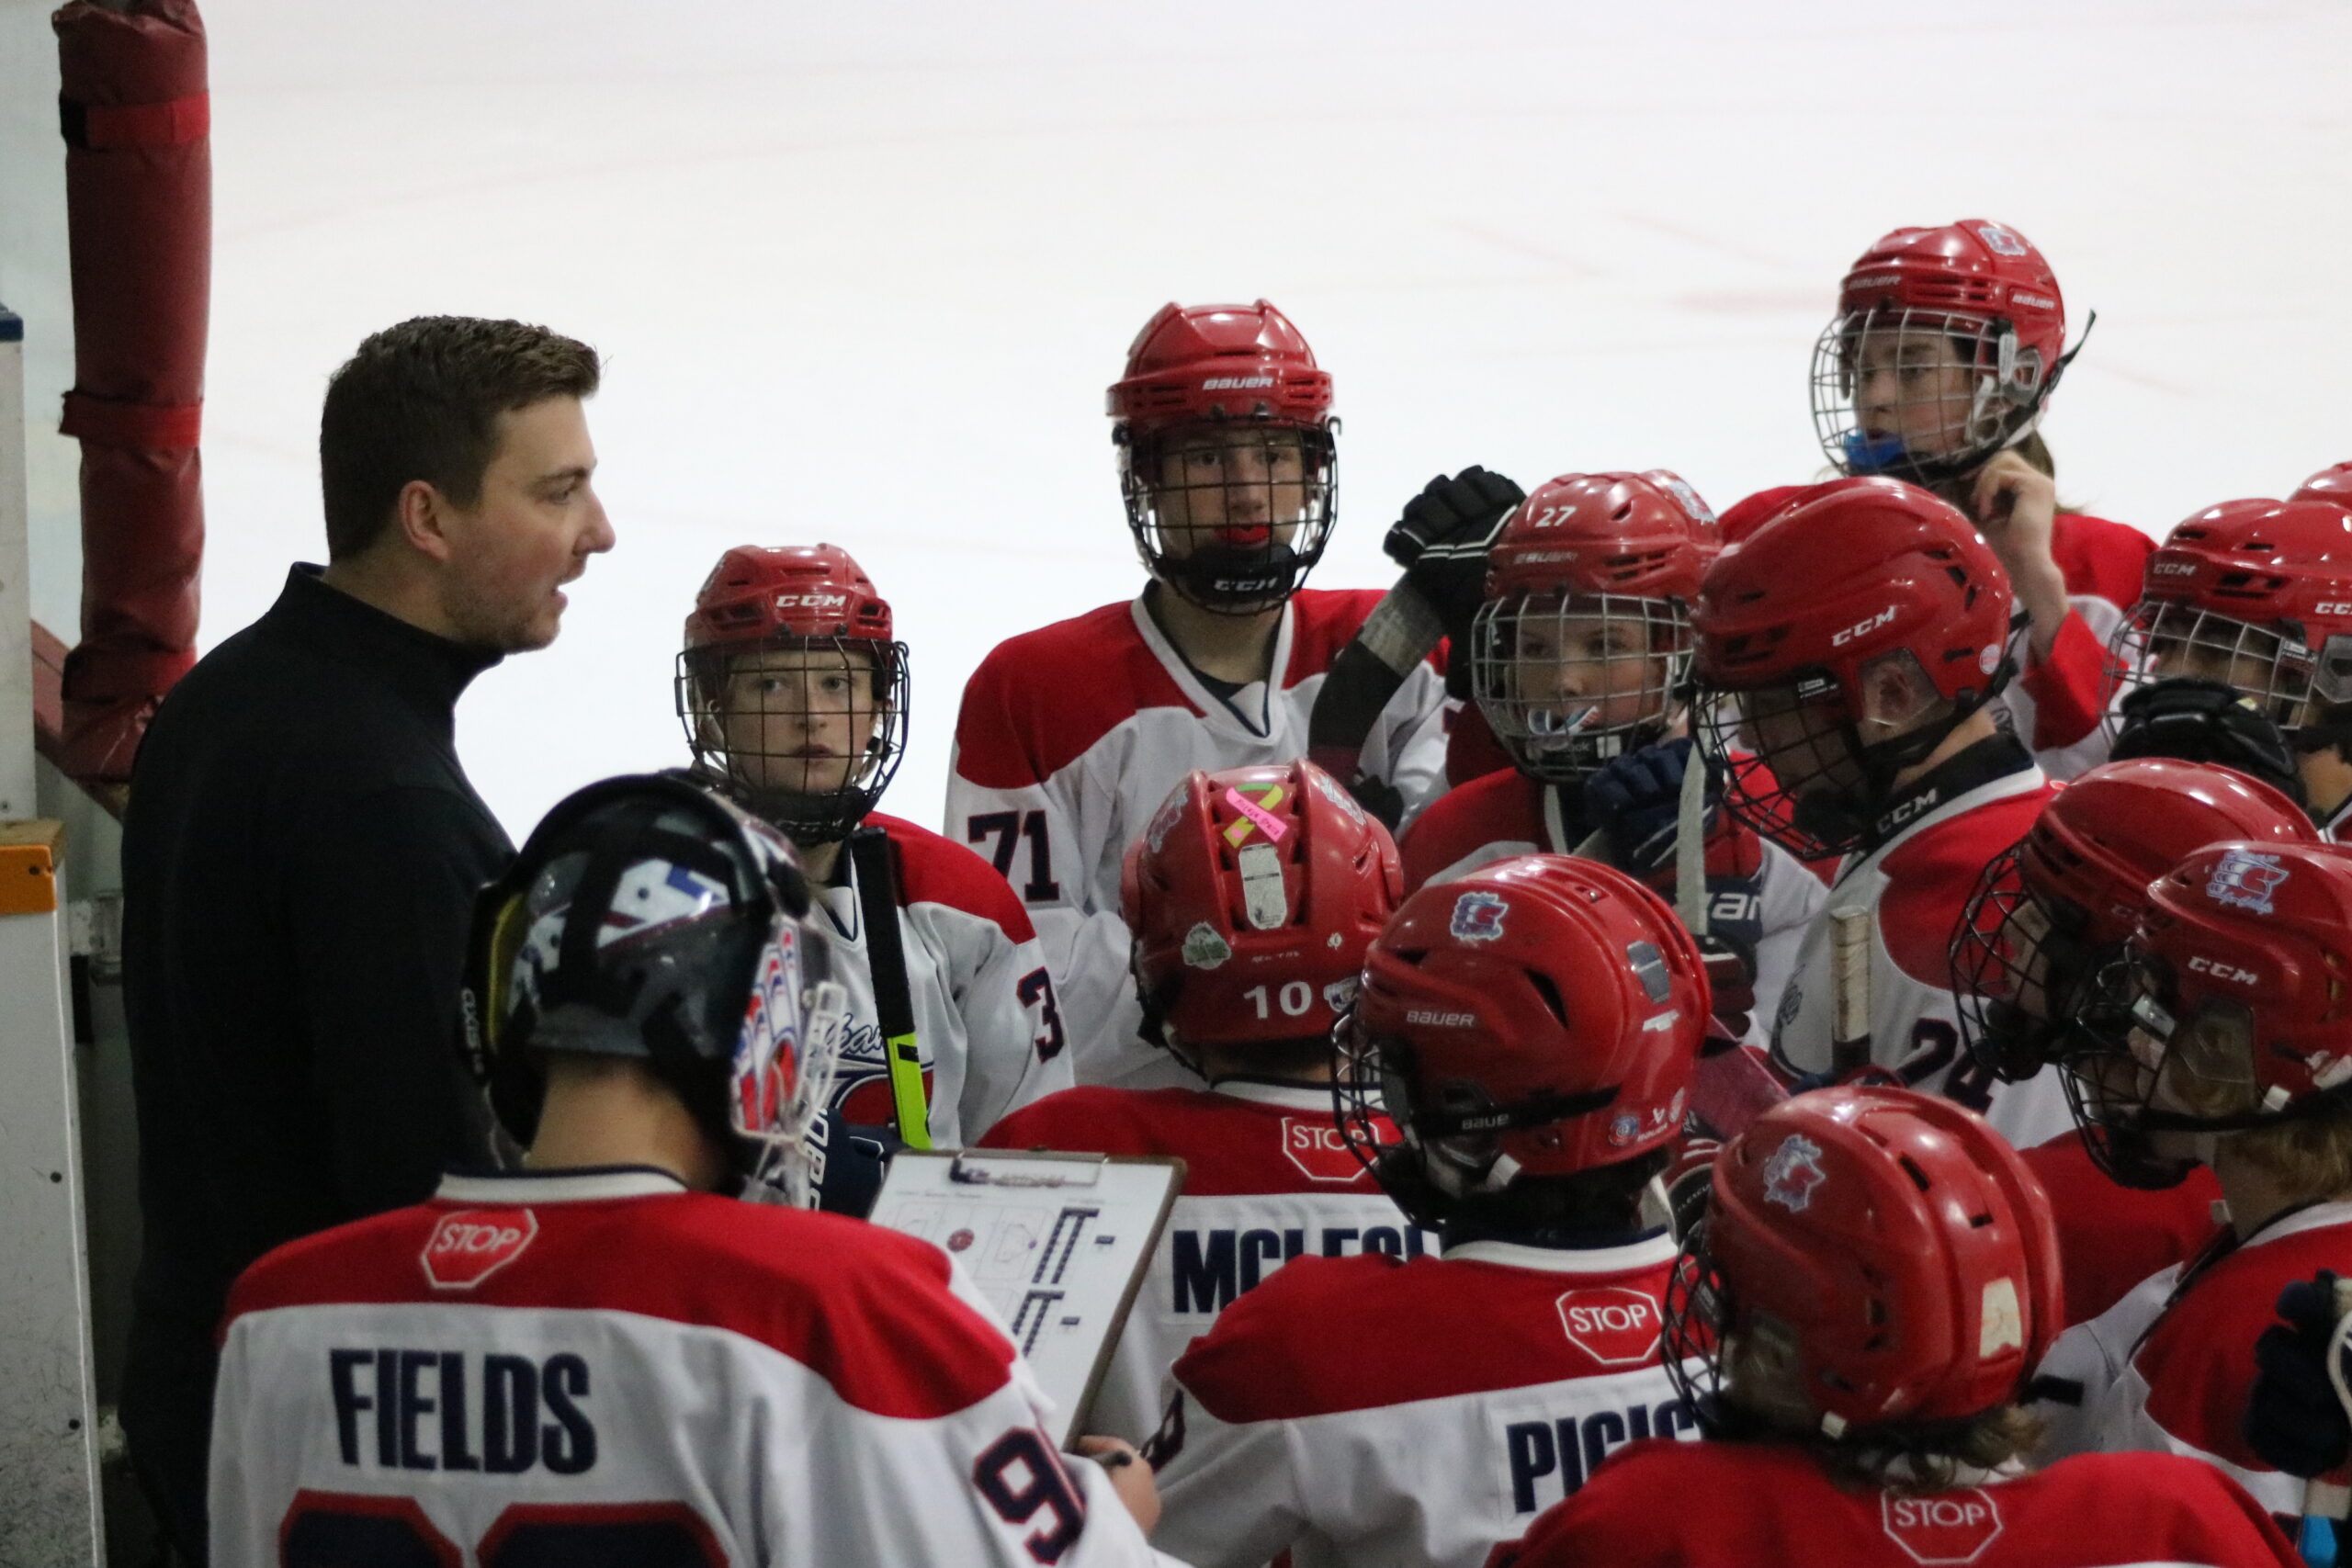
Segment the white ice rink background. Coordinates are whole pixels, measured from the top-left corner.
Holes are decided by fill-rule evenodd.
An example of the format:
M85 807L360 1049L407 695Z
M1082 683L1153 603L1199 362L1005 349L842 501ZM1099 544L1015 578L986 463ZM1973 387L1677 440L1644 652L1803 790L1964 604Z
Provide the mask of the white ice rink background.
M324 377L368 331L422 311L521 315L590 340L608 360L591 421L619 546L576 585L560 642L486 675L459 710L465 763L516 838L562 793L596 775L681 761L668 680L680 624L704 571L732 543L833 540L853 549L894 604L915 660L913 749L886 806L935 825L961 682L999 637L1130 594L1139 581L1118 500L1102 395L1137 326L1162 302L1272 298L1296 320L1336 379L1341 436L1340 528L1316 583L1385 584L1378 538L1400 502L1435 472L1478 461L1530 482L1569 468L1672 466L1718 505L1819 468L1804 391L1809 352L1846 263L1888 227L1989 215L2021 228L2054 262L2074 322L2100 318L2046 425L2067 499L2157 532L2213 500L2282 491L2352 449L2351 6L2339 1L2007 5L944 4L678 6L587 0L209 0L217 189L203 647L263 612L293 558L319 558L314 433ZM51 561L38 587L70 640L72 577Z

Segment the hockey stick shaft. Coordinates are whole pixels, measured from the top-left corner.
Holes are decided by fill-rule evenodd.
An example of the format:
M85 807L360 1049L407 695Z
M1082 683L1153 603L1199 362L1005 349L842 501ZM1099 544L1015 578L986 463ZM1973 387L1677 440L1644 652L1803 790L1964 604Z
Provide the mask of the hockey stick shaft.
M1849 906L1831 910L1831 972L1833 997L1831 1040L1831 1067L1833 1075L1840 1078L1869 1065L1871 1059L1870 952L1872 917L1869 908Z
M1703 939L1710 933L1705 861L1707 767L1694 746L1684 772L1679 806L1676 843L1676 910L1691 937Z
M928 1100L912 1008L899 911L898 887L889 841L883 828L866 826L852 831L847 843L860 903L878 1030L882 1038L898 1135L910 1148L927 1149L932 1146L928 1125Z

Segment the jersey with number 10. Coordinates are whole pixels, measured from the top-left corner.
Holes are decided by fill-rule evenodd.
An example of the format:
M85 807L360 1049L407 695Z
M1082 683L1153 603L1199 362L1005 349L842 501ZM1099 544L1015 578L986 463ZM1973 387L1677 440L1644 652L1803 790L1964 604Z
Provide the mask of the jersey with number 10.
M343 1568L470 1562L488 1568L651 1562L680 1568L872 1563L1122 1565L1158 1562L1096 1464L1063 1461L1044 1434L1045 1397L967 1281L937 1247L852 1220L688 1192L664 1173L635 1168L447 1180L435 1201L305 1238L266 1256L233 1288L224 1328L211 1454L211 1560L226 1567Z
M1181 1086L1182 1071L1136 1034L1140 1017L1129 972L1129 935L1119 913L1123 856L1171 790L1192 771L1285 764L1306 755L1309 715L1331 664L1383 596L1377 592L1301 590L1283 606L1270 649L1271 678L1224 695L1207 685L1164 636L1142 601L1112 605L1008 639L990 653L967 683L959 712L944 831L989 856L1025 902L1047 956L1073 1045L1077 1081L1139 1088ZM1409 807L1441 785L1444 754L1442 678L1432 666L1418 665L1385 707L1361 752L1364 770L1400 790Z

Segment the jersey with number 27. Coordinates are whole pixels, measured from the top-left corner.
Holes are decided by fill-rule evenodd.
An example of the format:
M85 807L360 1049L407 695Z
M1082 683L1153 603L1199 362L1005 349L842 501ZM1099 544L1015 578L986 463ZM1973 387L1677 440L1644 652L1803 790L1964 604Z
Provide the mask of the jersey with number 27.
M875 1563L1124 1565L1159 1562L1096 1464L1064 1461L1044 1435L1046 1399L967 1280L937 1247L852 1220L688 1192L663 1172L627 1168L447 1180L435 1201L290 1243L254 1264L233 1288L224 1329L211 1454L211 1560L222 1565L346 1568L469 1562L484 1568L656 1562L671 1568Z

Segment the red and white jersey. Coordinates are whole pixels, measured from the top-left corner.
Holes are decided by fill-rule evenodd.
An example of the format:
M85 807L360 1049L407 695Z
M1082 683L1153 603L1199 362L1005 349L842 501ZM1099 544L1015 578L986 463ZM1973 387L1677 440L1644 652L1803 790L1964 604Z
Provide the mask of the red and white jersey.
M1664 1235L1621 1247L1571 1251L1474 1240L1432 1258L1302 1258L1238 1303L1175 1365L1175 1396L1156 1443L1163 1511L1154 1543L1201 1568L1260 1568L1286 1548L1296 1568L1478 1568L1495 1545L1518 1537L1540 1511L1574 1491L1612 1449L1638 1438L1696 1432L1658 1358L1663 1299L1677 1245Z
M2208 1469L2177 1460L2087 1455L2035 1473L1975 1471L1950 1489L1928 1494L1855 1489L1834 1479L1813 1454L1794 1445L1765 1442L1649 1443L1631 1445L1608 1461L1581 1491L1541 1518L1521 1543L1497 1552L1491 1568L2298 1568L2301 1561L2278 1529L2240 1489Z
M2049 1194L2063 1269L2066 1324L2070 1326L2098 1317L2152 1274L2194 1258L2216 1238L2223 1226L2214 1211L2222 1191L2210 1168L2196 1165L2178 1186L2158 1191L2123 1187L2096 1166L2080 1134L2071 1134L2020 1152Z
M1379 1253L1412 1257L1436 1249L1436 1236L1411 1226L1339 1136L1330 1089L1230 1078L1207 1090L1084 1088L1057 1094L1000 1122L983 1143L992 1147L1182 1157L1185 1180L1083 1429L1141 1442L1158 1427L1164 1406L1163 1382L1176 1359L1238 1296L1256 1288L1291 1258Z
M2292 1210L2212 1261L2196 1260L2155 1273L2099 1317L2061 1335L2035 1375L2083 1390L2079 1404L2054 1397L2033 1407L2048 1422L2041 1451L2053 1456L2075 1452L2151 1450L2202 1459L2245 1488L2270 1513L2291 1517L2302 1512L2303 1481L2269 1469L2246 1442L2240 1428L2256 1374L2255 1344L2274 1317L2276 1299L2286 1285L2326 1269L2352 1275L2352 1202L2337 1201Z
M1431 881L1453 880L1495 861L1528 853L1572 853L1589 833L1582 820L1572 818L1560 789L1512 770L1483 775L1436 798L1410 826L1399 846L1408 893ZM1755 1017L1772 1018L1805 931L1827 897L1822 883L1800 862L1723 812L1706 843L1711 924L1721 923L1754 949L1757 965Z
M914 824L876 812L865 823L883 827L896 853L901 939L918 1044L929 1092L929 1130L934 1145L957 1148L972 1141L1009 1111L1072 1084L1069 1043L1044 953L1025 909L987 863L967 849ZM837 950L848 950L836 976L849 994L850 1012L832 1100L834 1111L845 1122L878 1124L896 1120L866 953L864 913L847 853L839 858L841 883L813 889Z
M2078 513L2062 512L2053 519L2052 550L2074 613L2063 625L2047 660L2033 658L2026 631L2018 631L2011 648L2019 672L2000 698L2013 718L2014 732L2032 748L2037 763L2053 779L2069 779L2108 760L2109 742L2100 727L2108 697L2105 652L2115 628L2140 597L2145 563L2156 547L2153 537L2130 525ZM1721 514L1726 544L1736 544L1808 486L1781 486L1756 492Z
M924 1243L842 1218L688 1192L664 1173L634 1168L447 1180L433 1201L325 1232L270 1252L233 1287L224 1325L210 1461L210 1560L220 1564L647 1562L730 1568L810 1563L1138 1564L1158 1561L1097 1465L1062 1462L1042 1431L1049 1409L1030 1371L947 1255Z
M1330 665L1383 596L1378 591L1301 591L1283 608L1269 666L1277 675L1225 697L1208 688L1161 632L1139 598L1020 635L996 647L964 691L946 805L946 836L978 848L1023 899L1044 942L1082 1082L1148 1087L1182 1083L1182 1069L1136 1034L1141 1018L1129 975L1130 939L1118 910L1123 855L1167 795L1192 771L1286 763L1306 755L1309 716ZM1410 807L1441 785L1445 749L1442 676L1427 663L1408 674L1363 746L1363 767L1400 791Z
M1980 742L1941 764L1886 814L1904 824L1873 847L1849 857L1815 922L1805 933L1772 1027L1772 1054L1783 1069L1798 1076L1826 1072L1832 1064L1832 910L1856 907L1872 910L1869 976L1871 1060L1921 1090L1942 1093L1982 1112L2014 1145L2028 1147L2067 1133L2074 1125L2053 1069L2020 1084L1997 1083L1976 1070L1961 1045L1949 954L1951 936L1986 863L2021 839L2055 790L2014 740L2004 735Z

